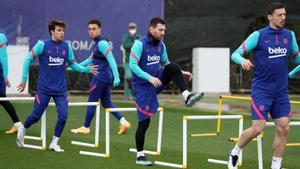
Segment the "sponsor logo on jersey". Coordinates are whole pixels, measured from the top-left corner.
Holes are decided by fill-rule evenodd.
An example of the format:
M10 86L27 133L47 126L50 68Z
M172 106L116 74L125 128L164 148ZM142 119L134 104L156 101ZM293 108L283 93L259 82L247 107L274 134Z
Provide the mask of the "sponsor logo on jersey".
M64 61L64 58L56 57L49 56L49 66L56 66L63 65Z
M152 56L148 55L147 58L148 62L147 65L150 65L155 64L160 62L160 56L154 55Z
M286 48L282 48L280 47L274 48L268 47L268 51L270 55L271 56L267 57L271 59L272 58L282 57L287 55L287 50Z

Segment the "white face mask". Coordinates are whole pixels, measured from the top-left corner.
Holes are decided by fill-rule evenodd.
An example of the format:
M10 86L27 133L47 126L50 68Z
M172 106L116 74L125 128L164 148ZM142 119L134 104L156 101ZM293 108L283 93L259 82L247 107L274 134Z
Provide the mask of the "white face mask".
M136 32L136 29L129 29L129 34L133 36Z

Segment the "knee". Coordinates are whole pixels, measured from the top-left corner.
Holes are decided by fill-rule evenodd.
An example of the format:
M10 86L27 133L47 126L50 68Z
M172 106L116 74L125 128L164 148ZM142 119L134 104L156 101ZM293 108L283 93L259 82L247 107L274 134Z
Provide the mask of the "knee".
M178 64L174 63L172 63L168 64L165 68L165 70L171 73L176 73L181 72L181 70Z
M61 113L58 118L59 123L66 123L68 117L68 113L66 112L62 113Z
M289 125L286 125L282 126L278 126L276 127L277 133L283 136L287 136L289 131Z
M257 136L263 132L265 127L264 125L257 125L259 126L254 126L252 127L254 132L254 134L252 135Z

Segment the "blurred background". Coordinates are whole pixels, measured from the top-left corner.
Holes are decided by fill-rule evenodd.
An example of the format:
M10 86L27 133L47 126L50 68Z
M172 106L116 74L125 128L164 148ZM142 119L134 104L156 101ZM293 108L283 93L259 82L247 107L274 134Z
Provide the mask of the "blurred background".
M122 80L124 75L122 49L122 37L128 30L128 23L133 22L137 24L137 32L142 35L146 33L150 19L156 16L162 17L166 20L167 31L164 39L171 62L176 62L185 70L191 71L194 75L194 81L190 83L190 87L194 90L216 93L222 92L229 93L250 93L252 71L247 72L242 70L239 66L230 61L230 55L242 42L252 32L268 25L265 15L265 9L270 0L225 0L221 1L215 0L153 0L149 1L131 0L62 0L32 0L28 1L18 0L5 1L0 0L1 5L0 16L0 27L6 31L9 39L9 53L11 81L19 83L23 59L27 54L28 50L39 40L49 38L47 25L50 20L58 18L67 22L68 26L65 32L65 41L71 43L78 63L89 56L93 41L89 38L87 30L87 22L94 17L102 22L102 35L110 41L113 48L113 53L118 64ZM300 31L300 1L295 0L281 1L286 4L287 16L286 27L294 31L299 43ZM88 89L91 76L67 71L68 87L71 93L84 93ZM37 61L30 67L30 72L28 93L35 93L38 74L38 63ZM300 78L299 73L296 79L289 80L289 93L300 93ZM123 94L123 82L121 85L113 90ZM170 85L168 92L176 93L177 89ZM291 61L289 66L290 70L297 65ZM7 93L16 93L13 86ZM251 60L251 53L247 55Z

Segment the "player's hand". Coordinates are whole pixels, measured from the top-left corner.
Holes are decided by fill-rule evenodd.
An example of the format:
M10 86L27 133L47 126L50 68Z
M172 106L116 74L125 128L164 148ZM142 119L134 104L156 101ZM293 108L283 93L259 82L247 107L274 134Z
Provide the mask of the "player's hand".
M149 80L149 82L155 86L157 88L161 86L162 84L162 82L160 81L161 80L155 77L151 77Z
M21 92L19 93L23 92L26 86L26 82L21 82L17 87L17 91Z
M10 88L11 86L10 82L8 78L6 78L5 81L6 86Z
M90 71L93 75L97 75L98 73L98 65L89 65L87 66L90 70Z
M114 79L113 85L114 87L119 86L120 82L120 80L121 79L118 78Z
M253 65L250 60L246 59L248 60L243 61L241 65L244 70L250 70L251 68L252 66L253 68Z
M191 73L188 71L182 71L184 70L181 71L184 76L190 81L192 80L192 73Z

